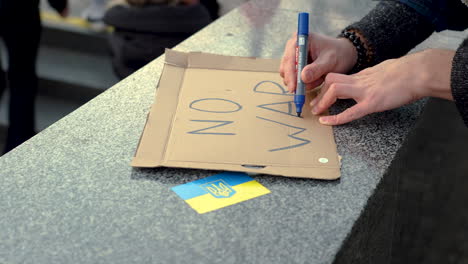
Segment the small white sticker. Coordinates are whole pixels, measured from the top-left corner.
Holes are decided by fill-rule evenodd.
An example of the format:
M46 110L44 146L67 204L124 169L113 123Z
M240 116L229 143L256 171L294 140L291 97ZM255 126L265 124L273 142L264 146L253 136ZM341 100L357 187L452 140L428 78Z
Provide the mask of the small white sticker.
M321 158L320 157L319 162L324 164L329 162L330 161L326 158Z
M305 38L299 38L299 45L305 45Z

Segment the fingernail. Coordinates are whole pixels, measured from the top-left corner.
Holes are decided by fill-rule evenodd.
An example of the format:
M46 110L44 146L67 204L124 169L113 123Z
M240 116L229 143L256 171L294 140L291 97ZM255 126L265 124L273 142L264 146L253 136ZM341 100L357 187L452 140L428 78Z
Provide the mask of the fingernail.
M316 96L310 103L310 106L314 106L316 103L318 99Z
M317 115L318 111L317 107L318 108L316 105L312 108L312 114Z
M328 117L320 117L319 120L320 123L326 125L328 125L330 121L330 118Z
M305 73L304 71L304 77L302 78L304 82L309 82L309 81L311 78L312 77L310 72L306 71Z

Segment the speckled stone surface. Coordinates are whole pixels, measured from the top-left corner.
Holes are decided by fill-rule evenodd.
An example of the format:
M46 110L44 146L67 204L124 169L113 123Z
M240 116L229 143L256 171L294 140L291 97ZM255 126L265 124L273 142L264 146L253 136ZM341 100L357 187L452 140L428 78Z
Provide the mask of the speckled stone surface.
M424 101L396 110L372 115L355 122L334 129L339 154L343 156L341 180L329 182L258 175L256 179L271 190L270 194L199 216L169 188L217 173L212 171L171 169L134 169L129 166L154 97L156 85L161 72L163 59L159 58L0 159L0 263L319 263L348 262L351 249L358 255L368 247L371 228L366 223L388 223L380 238L383 246L391 238L392 208L385 209L384 204L392 205L395 178L390 178L389 169L399 148L419 115ZM297 10L313 10L314 5L328 1L272 1L247 3L228 14L179 45L176 49L182 51L200 51L239 56L280 57L285 43L295 28ZM330 2L353 6L349 15L344 8L336 10L329 6L312 15L311 29L316 32L333 35L349 23L367 12L375 2L359 0L354 3L335 0ZM341 102L331 110L340 112L348 102ZM384 247L380 246L376 251L379 256L386 256Z

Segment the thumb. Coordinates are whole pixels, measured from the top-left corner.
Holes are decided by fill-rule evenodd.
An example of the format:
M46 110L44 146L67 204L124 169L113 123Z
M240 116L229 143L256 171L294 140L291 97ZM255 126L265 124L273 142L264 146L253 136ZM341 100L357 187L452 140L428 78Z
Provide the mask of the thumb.
M301 73L301 77L304 83L310 83L315 81L319 79L323 76L327 74L332 71L332 66L330 62L324 57L326 56L320 56L312 63L304 67L303 71Z

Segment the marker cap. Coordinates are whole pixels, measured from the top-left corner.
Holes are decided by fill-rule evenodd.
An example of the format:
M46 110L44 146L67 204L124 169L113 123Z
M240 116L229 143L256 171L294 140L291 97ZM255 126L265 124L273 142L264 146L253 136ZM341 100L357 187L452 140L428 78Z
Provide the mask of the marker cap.
M308 35L309 33L309 14L307 13L299 13L298 16L298 35Z

